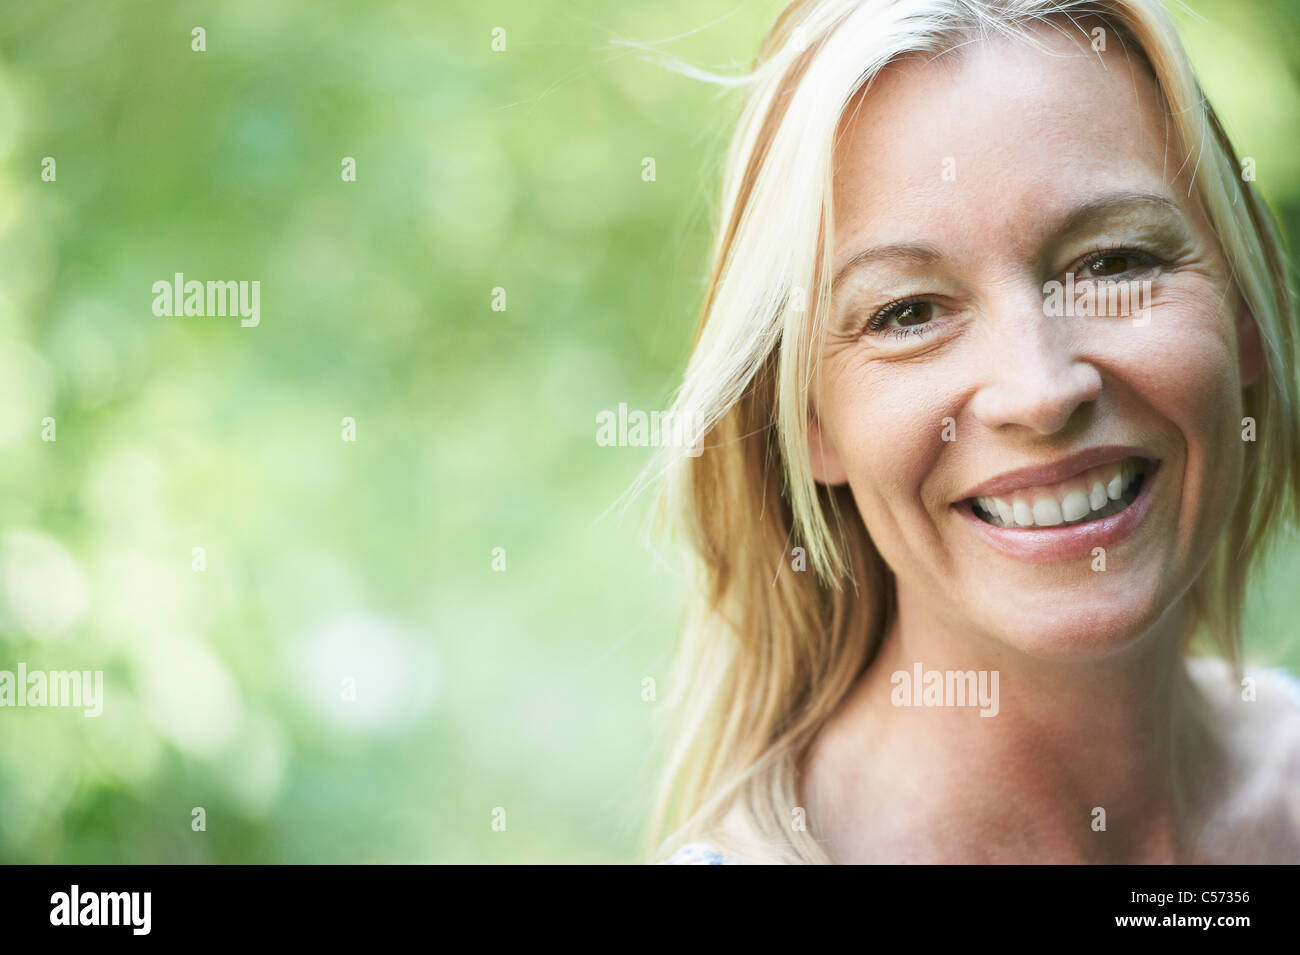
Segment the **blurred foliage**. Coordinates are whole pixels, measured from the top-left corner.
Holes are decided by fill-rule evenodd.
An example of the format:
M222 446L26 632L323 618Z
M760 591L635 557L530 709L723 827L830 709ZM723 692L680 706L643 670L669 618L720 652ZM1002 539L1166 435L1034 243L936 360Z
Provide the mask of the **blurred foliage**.
M645 537L650 501L606 514L646 460L643 449L596 446L595 413L618 405L663 408L686 357L701 293L722 148L736 107L712 88L654 66L616 40L657 41L696 64L725 69L748 63L779 3L496 3L233 1L9 4L0 36L0 668L103 669L108 701L98 720L60 709L0 711L0 860L50 862L633 861L649 796L652 705L640 697L644 677L663 681L681 606L680 578ZM1189 43L1241 152L1257 157L1260 186L1293 235L1300 215L1297 90L1296 5L1198 3L1206 23L1188 19ZM261 281L261 326L241 329L236 318L155 318L151 285L173 276ZM1287 626L1300 610L1297 549L1287 550L1252 612L1255 655L1299 663ZM356 157L357 182L341 181L342 157ZM57 182L40 181L44 156L56 157ZM39 440L44 417L57 419L57 442ZM191 832L192 808L207 810L207 832ZM507 29L507 52L490 51L495 26ZM641 181L642 157L656 158L657 181ZM356 419L356 443L340 440L342 418ZM507 311L489 308L493 288L507 289ZM193 27L206 29L206 52L191 51ZM356 680L357 701L340 701L343 679ZM192 570L192 548L206 549L206 571ZM494 808L507 810L506 832L491 829ZM491 569L496 547L506 549L506 572Z

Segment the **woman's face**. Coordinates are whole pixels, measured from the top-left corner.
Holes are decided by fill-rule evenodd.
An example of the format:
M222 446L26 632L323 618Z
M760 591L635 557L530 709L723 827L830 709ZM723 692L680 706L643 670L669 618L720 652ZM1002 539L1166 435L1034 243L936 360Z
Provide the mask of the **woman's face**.
M1194 580L1223 528L1240 485L1243 457L1241 390L1262 367L1253 321L1239 307L1210 226L1190 193L1194 168L1171 139L1154 84L1112 35L1102 55L1047 28L1039 33L1050 53L1007 39L972 45L928 64L916 58L892 66L848 112L835 150L834 307L815 391L811 451L818 481L849 484L875 546L896 573L902 613L989 637L1042 658L1085 658L1117 650L1145 632Z

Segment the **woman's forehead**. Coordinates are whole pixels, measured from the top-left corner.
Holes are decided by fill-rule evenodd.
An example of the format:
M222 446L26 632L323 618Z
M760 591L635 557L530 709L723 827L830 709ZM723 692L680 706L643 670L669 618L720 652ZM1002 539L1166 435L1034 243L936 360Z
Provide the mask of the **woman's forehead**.
M1002 217L1033 216L1047 204L1069 206L1114 189L1175 194L1172 184L1184 165L1170 146L1170 129L1154 81L1122 49L1097 52L1074 38L1049 29L1037 44L1015 38L997 38L965 46L955 58L913 56L890 66L846 110L834 155L834 196L837 233L860 231L869 220L879 228L912 234L929 221L950 228L981 221L993 213Z

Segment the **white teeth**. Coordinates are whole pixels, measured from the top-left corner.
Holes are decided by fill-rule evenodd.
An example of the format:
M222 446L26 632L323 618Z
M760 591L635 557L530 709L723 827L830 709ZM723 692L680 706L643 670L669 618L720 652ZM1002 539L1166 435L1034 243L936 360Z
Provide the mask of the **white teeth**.
M1106 486L1099 480L1093 482L1090 492L1089 499L1089 503L1092 510L1099 510L1107 504L1109 498Z
M1030 527L1034 525L1034 516L1027 502L1018 499L1013 502L1013 516L1016 524L1023 527Z
M1129 501L1123 499L1126 491L1130 493L1135 479L1141 469L1129 462L1124 462L1107 481L1101 477L1093 479L1090 486L1086 482L1058 496L1040 491L1032 502L1020 497L983 496L975 498L979 511L990 523L1009 528L1052 527L1108 517L1118 513L1128 506Z
M1012 506L1007 502L997 497L992 498L997 510L997 515L1004 524L1011 525L1015 523L1014 512Z
M1082 491L1074 490L1065 495L1061 502L1061 510L1064 520L1068 522L1078 520L1088 514L1090 510L1089 498Z
M1032 512L1035 524L1039 526L1053 526L1061 524L1064 520L1060 503L1055 498L1045 497L1037 499L1034 503Z

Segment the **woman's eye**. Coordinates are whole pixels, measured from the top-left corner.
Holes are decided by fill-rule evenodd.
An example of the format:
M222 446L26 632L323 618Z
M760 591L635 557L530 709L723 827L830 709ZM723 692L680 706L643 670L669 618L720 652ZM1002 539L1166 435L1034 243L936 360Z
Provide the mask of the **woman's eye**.
M1084 278L1111 278L1148 267L1153 263L1153 257L1132 249L1118 249L1095 254L1084 260L1082 272Z
M1122 254L1109 254L1093 260L1087 267L1088 271L1095 276L1110 276L1125 273L1129 267L1129 258Z
M926 323L932 318L933 306L928 302L917 302L908 305L891 317L901 326L911 326Z
M905 300L885 306L870 319L867 327L869 332L891 332L895 334L918 334L922 327L934 319L934 303L923 300Z

